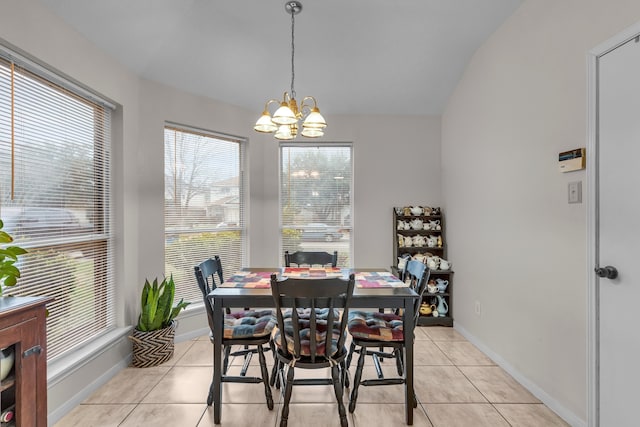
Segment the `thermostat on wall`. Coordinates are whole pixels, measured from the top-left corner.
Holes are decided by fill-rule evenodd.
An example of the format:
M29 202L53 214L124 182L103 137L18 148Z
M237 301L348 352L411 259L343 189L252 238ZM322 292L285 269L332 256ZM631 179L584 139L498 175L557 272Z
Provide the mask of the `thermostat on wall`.
M561 172L567 172L579 170L585 168L585 148L579 148L572 150L568 151L559 153L559 167Z

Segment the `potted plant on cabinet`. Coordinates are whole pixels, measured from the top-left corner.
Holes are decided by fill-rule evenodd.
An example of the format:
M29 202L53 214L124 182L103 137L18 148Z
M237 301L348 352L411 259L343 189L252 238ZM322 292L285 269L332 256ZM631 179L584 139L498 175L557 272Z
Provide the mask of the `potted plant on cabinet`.
M13 237L5 231L2 230L4 223L0 219L0 297L3 295L3 291L6 286L15 286L20 275L20 269L15 265L19 256L28 252L19 246L10 245L13 241ZM0 349L0 381L4 380L10 372L14 363L14 347L11 346L6 348Z
M174 336L177 323L174 319L180 311L191 303L182 300L172 308L175 294L175 285L172 275L167 281L166 277L159 285L156 278L152 284L146 279L143 289L141 299L141 311L137 325L133 331L133 335L129 337L133 343L133 357L132 364L136 367L151 367L165 362L173 357L174 347Z
M28 252L19 246L7 245L13 242L13 237L5 231L2 230L4 225L1 219L0 221L0 296L2 296L4 288L8 286L15 286L20 275L20 270L15 264L19 256Z

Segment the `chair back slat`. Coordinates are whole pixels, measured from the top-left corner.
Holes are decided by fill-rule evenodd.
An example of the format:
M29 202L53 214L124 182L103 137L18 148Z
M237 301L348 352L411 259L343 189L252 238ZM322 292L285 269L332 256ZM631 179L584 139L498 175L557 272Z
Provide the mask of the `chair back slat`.
M417 325L419 314L419 310L422 300L423 295L427 287L428 280L430 275L430 270L424 263L415 260L411 260L406 263L404 274L404 280L411 280L411 288L418 294L419 298L416 299L414 303L414 326Z
M296 359L307 355L314 364L318 358L330 359L332 355L334 332L337 334L336 349L342 349L346 338L346 321L355 284L355 277L352 273L347 281L341 278L313 279L286 278L279 280L274 273L271 277L271 287L280 333L280 348ZM340 307L343 311L342 317L339 323L334 311ZM291 325L285 323L285 315L291 315ZM288 345L286 335L293 341L293 345ZM317 339L322 336L322 332L326 334L321 342ZM326 319L324 315L326 310Z
M332 254L325 252L299 251L292 253L285 251L285 267L291 267L291 264L295 264L298 266L304 265L313 266L325 266L330 265L333 267L337 267L337 261L338 255L336 250Z

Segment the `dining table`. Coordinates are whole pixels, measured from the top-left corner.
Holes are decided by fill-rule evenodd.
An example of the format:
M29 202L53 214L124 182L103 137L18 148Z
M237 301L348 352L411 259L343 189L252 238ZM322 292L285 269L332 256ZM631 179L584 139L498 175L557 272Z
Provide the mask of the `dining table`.
M361 269L326 267L320 268L298 267L279 267L275 268L246 268L234 273L207 295L213 306L214 323L213 332L213 389L214 423L221 424L222 392L223 325L225 308L244 307L266 308L275 306L270 287L270 277L274 272L279 278L288 277L315 279L334 277L344 277L346 280L351 273L355 274L355 287L349 308L365 308L376 309L380 308L401 309L404 313L403 327L405 344L404 361L406 425L413 425L414 379L413 369L414 351L414 326L412 321L415 311L414 307L418 295L405 283L388 271L381 269Z

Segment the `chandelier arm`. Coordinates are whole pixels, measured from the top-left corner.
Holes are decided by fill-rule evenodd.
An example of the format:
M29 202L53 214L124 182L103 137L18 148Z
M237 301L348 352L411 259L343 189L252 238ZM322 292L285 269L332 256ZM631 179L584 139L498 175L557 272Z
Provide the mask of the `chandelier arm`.
M279 105L280 103L280 101L273 99L269 99L265 104L265 111L268 111L270 104L275 103Z
M317 108L317 100L312 96L305 96L302 100L300 104L300 110L302 110L304 108L312 109L313 108ZM310 104L305 104L305 100L306 101L309 100L313 101L313 106L309 105Z

